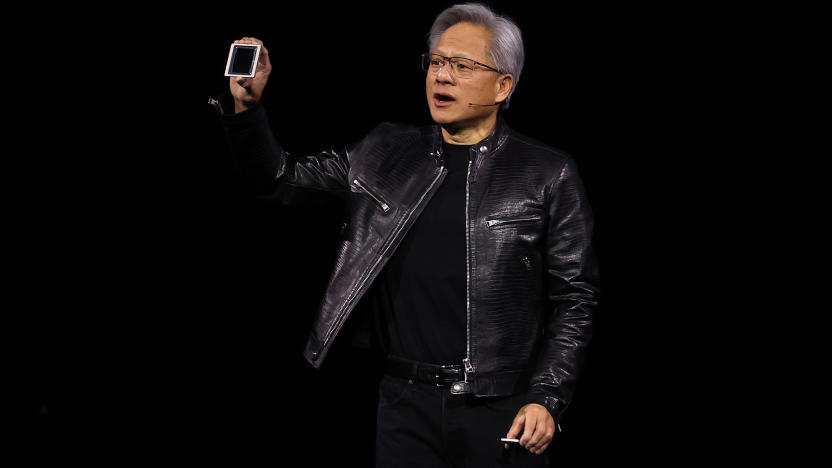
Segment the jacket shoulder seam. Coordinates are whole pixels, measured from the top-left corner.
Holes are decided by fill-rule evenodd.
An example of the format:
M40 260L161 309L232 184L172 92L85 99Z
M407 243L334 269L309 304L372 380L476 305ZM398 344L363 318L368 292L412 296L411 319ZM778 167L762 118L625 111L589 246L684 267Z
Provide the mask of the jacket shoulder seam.
M553 171L551 179L545 184L544 199L548 200L554 186L565 168L573 159L570 154L562 150L557 149L519 134L512 132L509 137L523 144L546 152L559 158L560 160L555 171Z
M568 158L572 158L569 154L564 151L555 148L537 141L531 140L524 136L520 135L516 133L511 133L509 137L531 147L542 150L548 153L554 154L561 157Z

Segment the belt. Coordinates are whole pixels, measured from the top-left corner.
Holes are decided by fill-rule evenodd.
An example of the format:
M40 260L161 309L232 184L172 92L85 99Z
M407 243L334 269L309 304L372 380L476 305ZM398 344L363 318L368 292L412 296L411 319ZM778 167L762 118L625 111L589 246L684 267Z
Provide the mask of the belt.
M431 364L408 360L396 357L388 357L385 364L385 372L394 376L406 379L419 381L425 383L432 384L438 387L452 387L452 393L468 393L468 384L464 380L464 370L462 365L441 365Z

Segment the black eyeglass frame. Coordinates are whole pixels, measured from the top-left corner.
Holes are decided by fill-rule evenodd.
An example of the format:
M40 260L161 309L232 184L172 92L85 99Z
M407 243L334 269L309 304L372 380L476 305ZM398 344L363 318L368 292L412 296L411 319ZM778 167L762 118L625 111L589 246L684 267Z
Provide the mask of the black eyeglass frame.
M426 63L425 58L429 58L433 56L437 56L442 58L445 63L450 63L450 59L461 59L469 61L481 66L491 71L497 72L499 74L508 74L500 70L490 66L466 57L447 57L440 54L432 53L422 53L421 56L422 65L424 71L429 71L430 67L426 69L425 66Z

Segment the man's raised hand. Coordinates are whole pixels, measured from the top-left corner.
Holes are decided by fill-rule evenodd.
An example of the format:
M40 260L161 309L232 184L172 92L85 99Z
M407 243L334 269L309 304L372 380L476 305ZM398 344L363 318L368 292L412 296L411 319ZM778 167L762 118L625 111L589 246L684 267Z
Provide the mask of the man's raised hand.
M242 112L257 103L261 98L271 70L271 65L267 49L260 40L250 37L245 37L235 41L232 44L259 44L261 48L256 69L255 76L251 78L235 76L229 77L229 83L231 94L233 95L235 104L235 113Z

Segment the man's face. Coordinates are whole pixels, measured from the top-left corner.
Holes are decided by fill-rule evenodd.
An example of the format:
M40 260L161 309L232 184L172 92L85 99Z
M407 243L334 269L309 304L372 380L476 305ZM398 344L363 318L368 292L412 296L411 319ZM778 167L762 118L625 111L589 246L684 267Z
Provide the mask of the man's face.
M494 104L497 97L499 73L485 69L476 70L468 79L460 79L450 69L450 65L446 64L436 72L427 70L426 81L426 93L431 115L434 121L442 125L464 125L478 121L496 112L497 106L469 106L468 103L481 104ZM494 67L486 52L491 40L489 32L483 27L469 23L458 23L444 32L432 52L447 57L464 57Z

